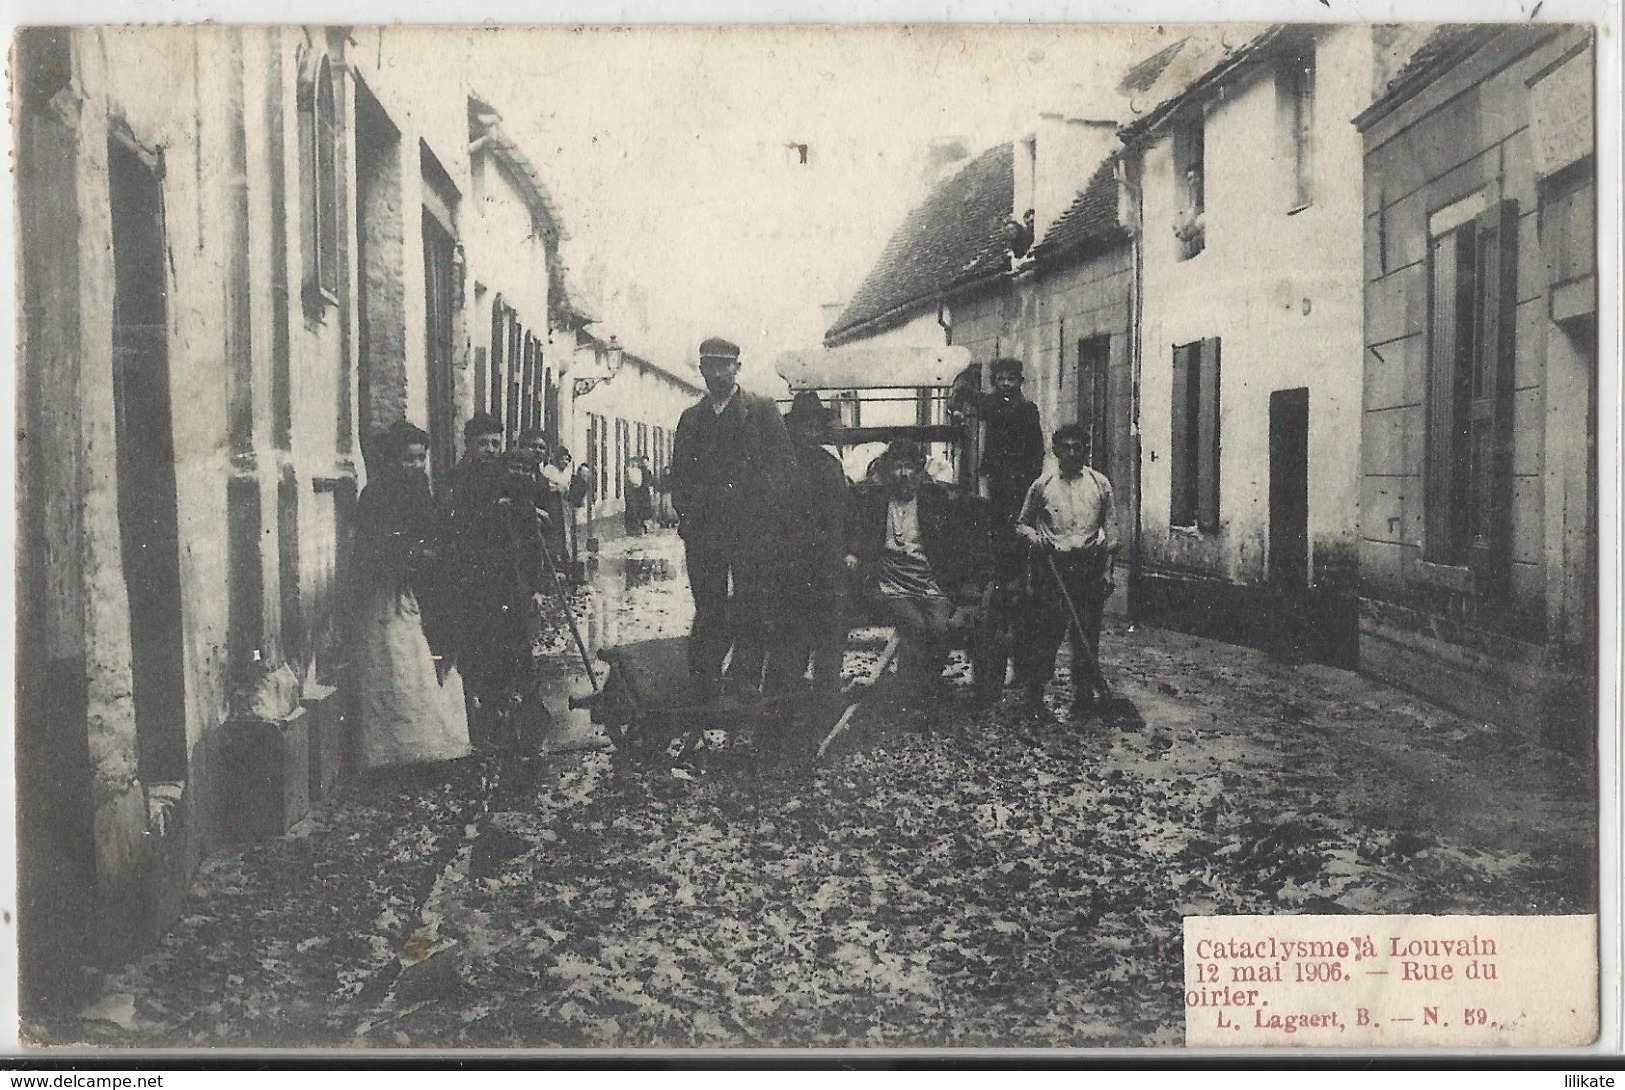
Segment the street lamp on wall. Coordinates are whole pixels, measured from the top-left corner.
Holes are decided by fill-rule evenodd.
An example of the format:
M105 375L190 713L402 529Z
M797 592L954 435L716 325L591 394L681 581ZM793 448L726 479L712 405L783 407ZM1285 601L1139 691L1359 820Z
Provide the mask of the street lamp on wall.
M617 337L612 335L596 363L595 373L586 376L574 378L572 387L574 397L579 398L585 395L602 382L612 381L618 373L624 361L624 349L619 343Z

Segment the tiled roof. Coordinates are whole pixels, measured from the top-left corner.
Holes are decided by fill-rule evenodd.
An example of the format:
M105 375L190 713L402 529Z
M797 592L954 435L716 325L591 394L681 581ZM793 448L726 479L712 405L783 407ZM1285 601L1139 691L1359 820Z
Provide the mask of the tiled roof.
M479 95L470 93L467 104L471 143L484 139L482 145L507 173L520 192L538 225L561 240L570 237L547 188L538 170L503 125L500 115L488 101Z
M1183 37L1131 67L1119 83L1118 90L1124 94L1132 94L1146 91L1152 87L1170 63L1190 39Z
M1121 153L1114 153L1104 160L1066 210L1049 228L1040 244L1034 249L1034 258L1040 267L1053 266L1092 244L1114 240L1125 233L1118 215L1118 198L1115 169Z
M1462 61L1500 34L1519 34L1538 40L1556 32L1550 25L1486 24L1444 24L1433 30L1370 107L1354 120L1362 129L1414 95L1448 68Z
M1239 41L1228 41L1225 35L1199 42L1191 39L1191 47L1180 51L1179 64L1172 64L1172 57L1145 96L1147 108L1138 112L1140 116L1121 131L1120 136L1126 143L1133 143L1157 127L1184 103L1222 83L1240 68L1248 64L1279 39L1288 34L1288 28L1281 25L1269 25L1260 30L1251 31L1239 26L1232 31L1240 36Z
M1430 77L1436 70L1464 57L1500 30L1499 26L1478 24L1448 24L1436 28L1424 41L1384 90L1384 97L1391 93L1397 93Z
M1013 207L1013 144L1006 143L983 152L950 178L939 184L922 204L911 211L891 238L837 322L825 333L826 344L834 345L850 339L862 326L874 333L904 323L917 306L934 302L941 294L1007 270L1007 226Z

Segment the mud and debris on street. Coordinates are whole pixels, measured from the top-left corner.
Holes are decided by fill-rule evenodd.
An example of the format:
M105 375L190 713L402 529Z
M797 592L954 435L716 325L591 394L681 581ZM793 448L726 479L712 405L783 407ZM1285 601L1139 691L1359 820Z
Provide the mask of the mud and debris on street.
M159 1046L774 1046L1175 1045L1183 1040L1181 917L1214 914L1562 914L1589 911L1596 898L1592 808L1581 764L1338 669L1275 664L1260 652L1113 620L1104 654L1146 721L1139 731L1074 729L1057 708L1047 721L1022 720L1005 702L979 715L960 686L931 734L860 725L820 763L765 764L747 751L692 752L639 768L621 766L579 712L560 725L554 753L526 768L500 757L474 757L414 778L360 780L288 836L207 862L177 926L152 953L97 981L94 1000L30 1029L40 1042ZM592 638L626 641L684 631L690 611L678 538L665 533L608 547L575 605ZM561 640L553 664L588 687ZM878 654L878 645L848 652L849 673Z

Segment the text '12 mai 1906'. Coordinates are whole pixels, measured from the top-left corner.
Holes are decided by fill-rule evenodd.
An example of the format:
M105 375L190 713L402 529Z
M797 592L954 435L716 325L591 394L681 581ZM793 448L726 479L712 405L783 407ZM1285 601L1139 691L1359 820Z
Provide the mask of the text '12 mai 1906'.
M1190 1046L1411 1047L1580 1046L1596 1038L1598 1023L1598 949L1596 916L1359 916L1189 917L1184 920L1186 1039Z

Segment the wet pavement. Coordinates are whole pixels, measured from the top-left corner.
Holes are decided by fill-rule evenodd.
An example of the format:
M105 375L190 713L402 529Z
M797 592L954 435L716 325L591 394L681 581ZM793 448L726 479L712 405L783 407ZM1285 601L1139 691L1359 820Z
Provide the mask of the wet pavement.
M205 863L179 925L152 954L95 981L93 1002L26 1028L38 1042L160 1046L1023 1045L1178 1044L1183 1038L1179 943L1183 915L1224 913L1566 913L1595 908L1595 803L1583 765L1340 670L1277 663L1252 650L1108 620L1105 663L1146 721L1139 731L1076 731L1057 714L1033 721L1006 705L974 709L958 658L937 733L901 733L882 716L858 716L850 733L817 765L771 762L725 747L629 767L568 695L591 689L571 636L561 628L543 662L557 724L540 759L482 757L420 774L357 778L292 835ZM692 614L677 539L668 533L611 544L571 600L589 650L685 632ZM867 671L880 651L875 638L849 649L848 673Z

